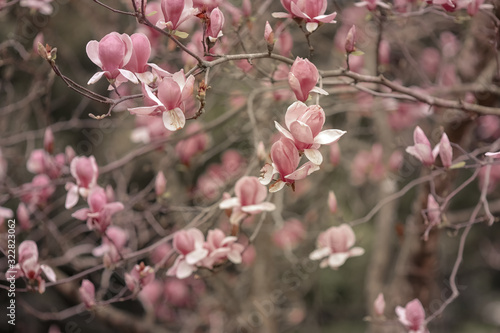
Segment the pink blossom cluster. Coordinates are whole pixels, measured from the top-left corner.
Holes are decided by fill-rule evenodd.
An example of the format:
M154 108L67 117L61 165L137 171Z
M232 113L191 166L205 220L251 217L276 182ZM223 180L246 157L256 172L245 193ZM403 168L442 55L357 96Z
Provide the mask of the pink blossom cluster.
M430 166L434 165L436 157L439 155L443 166L448 169L452 164L453 151L450 142L446 133L443 133L440 141L433 149L429 141L429 140L421 128L417 126L414 131L413 137L414 139L414 145L406 148L406 152L407 152L418 159L426 166Z
M54 282L56 281L56 275L51 267L39 263L39 258L37 245L34 241L28 240L23 242L19 245L18 252L18 262L10 272L15 274L16 278L23 277L28 280L28 285L32 288L40 293L44 293L45 289L45 281L42 277L42 272L49 281Z
M245 248L242 244L237 243L237 238L234 236L226 236L222 230L218 229L209 230L206 241L202 232L194 227L186 230L181 230L175 233L173 242L173 246L178 255L173 265L167 272L167 276L175 276L179 279L183 279L188 277L200 267L211 269L216 265L218 265L228 260L235 264L242 263L242 254Z
M403 162L403 153L399 150L395 150L389 157L388 163L384 163L383 148L380 143L374 143L370 151L363 150L359 151L354 158L351 167L351 180L352 184L358 186L362 185L367 181L378 182L385 178L387 171L396 172L401 166Z
M327 0L281 0L281 3L287 12L278 12L271 14L276 18L291 18L303 20L306 24L306 28L308 32L314 32L322 23L336 23L335 19L338 13L325 14L327 7Z

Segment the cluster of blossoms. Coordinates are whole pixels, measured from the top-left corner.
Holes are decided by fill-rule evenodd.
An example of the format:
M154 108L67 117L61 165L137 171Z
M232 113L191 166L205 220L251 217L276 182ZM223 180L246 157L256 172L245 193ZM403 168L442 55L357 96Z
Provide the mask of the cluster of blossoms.
M173 266L167 271L167 276L175 276L180 279L185 279L200 267L211 269L216 265L218 265L228 260L233 263L238 264L242 262L242 254L245 248L242 244L237 243L237 238L234 236L226 236L222 230L218 229L209 230L206 241L202 232L195 228L182 230L175 233L173 242L173 246L178 255Z
M443 133L439 144L432 148L430 143L427 137L421 128L417 126L414 131L413 137L414 139L414 145L406 148L407 152L415 157L419 160L426 166L430 166L434 165L436 157L439 155L441 159L442 164L445 168L449 168L452 164L453 151L450 142L446 133Z
M327 0L311 0L307 1L299 0L281 0L281 3L287 11L286 13L282 12L278 12L271 14L276 18L291 18L298 19L306 23L306 30L309 32L314 32L320 24L327 23L336 23L334 19L336 18L337 14L336 12L325 15L325 12L327 8Z
M53 270L49 266L39 263L37 244L33 241L29 240L28 241L24 241L19 245L18 252L18 265L17 263L11 271L15 274L16 278L23 277L27 279L29 286L40 293L44 293L45 289L45 281L41 276L43 272L48 280L54 282L56 281L56 276Z
M271 148L271 156L272 164L266 164L261 171L261 183L267 185L272 181L275 174L279 174L279 178L270 186L270 192L275 192L280 190L286 185L294 186L295 181L303 179L317 170L324 159L318 149L323 144L332 144L338 141L346 132L338 129L322 130L326 119L323 109L318 105L306 106L305 102L311 92L327 94L324 90L315 86L319 78L318 70L309 60L297 58L292 66L288 78L290 86L298 100L288 107L285 117L286 129L276 121L275 126L282 136ZM303 153L309 161L299 167L300 160Z

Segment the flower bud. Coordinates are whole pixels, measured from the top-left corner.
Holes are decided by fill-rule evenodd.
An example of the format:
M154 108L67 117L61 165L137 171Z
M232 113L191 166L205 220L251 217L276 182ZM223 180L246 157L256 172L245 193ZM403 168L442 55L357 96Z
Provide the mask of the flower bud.
M155 181L155 192L158 197L165 193L167 181L165 177L163 172L159 171L157 175Z
M266 21L264 36L265 39L267 43L267 48L269 53L271 53L273 50L275 42L274 35L274 33L268 21Z
M345 42L345 50L348 54L353 52L356 51L355 43L356 37L356 27L353 25L348 32Z

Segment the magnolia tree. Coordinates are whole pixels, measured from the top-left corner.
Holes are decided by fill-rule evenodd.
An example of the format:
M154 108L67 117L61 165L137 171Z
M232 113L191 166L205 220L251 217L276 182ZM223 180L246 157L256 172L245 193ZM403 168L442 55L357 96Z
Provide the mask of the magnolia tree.
M499 328L498 275L500 268L499 196L500 168L500 127L498 38L500 26L500 8L487 0L411 0L344 2L321 0L108 0L0 0L1 44L0 230L2 307L8 308L0 327L25 332L105 332L109 326L124 332L280 332L284 331L403 332L491 332Z

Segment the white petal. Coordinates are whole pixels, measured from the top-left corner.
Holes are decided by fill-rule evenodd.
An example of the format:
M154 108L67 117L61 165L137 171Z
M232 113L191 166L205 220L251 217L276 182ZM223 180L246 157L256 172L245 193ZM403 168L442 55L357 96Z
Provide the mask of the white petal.
M286 183L280 180L274 183L274 184L270 186L269 191L270 192L272 193L280 191L285 185Z
M94 74L88 82L87 84L89 84L87 85L93 84L99 80L101 79L101 77L106 73L104 72L98 72Z
M266 202L265 202L258 204L254 205L244 206L241 208L242 211L250 214L255 212L268 211L272 211L276 209L276 206L272 203Z
M119 69L119 72L127 79L132 82L136 84L140 83L139 82L137 78L131 71L123 69Z
M293 141L294 141L294 137L293 136L288 130L283 127L276 121L274 122L277 130L287 138Z
M307 31L311 33L315 31L318 27L318 23L316 22L308 22L306 25L306 27Z
M239 206L241 205L240 202L239 198L235 197L231 197L233 198L226 199L222 201L219 205L219 208L222 209L227 209Z
M317 165L321 165L323 161L323 158L321 153L316 149L304 149L305 156L313 163Z
M333 255L332 253L328 259L328 265L332 268L337 268L345 263L345 261L349 258L349 254L347 253L334 253Z
M184 114L180 108L174 108L176 109L164 112L163 113L163 122L166 128L171 131L176 131L183 128L185 124L186 120Z
M196 250L195 250L186 255L185 259L188 264L193 265L195 264L206 257L208 254L208 250L201 248Z
M310 91L313 92L323 95L329 95L329 93L323 89L318 87L315 87Z
M242 258L240 253L237 251L231 251L227 253L227 258L232 262L235 264L239 264L242 262Z
M77 186L74 184L67 183L67 185L69 184L71 185L68 191L65 203L65 208L68 209L69 209L75 206L77 203L79 199L78 190L78 186Z
M329 255L330 255L331 251L330 248L326 247L318 249L317 249L310 254L309 257L310 260L319 260Z
M320 144L330 144L335 142L339 140L339 139L347 132L342 130L336 129L329 129L331 130L326 130L322 131L314 138L314 142Z
M178 264L176 272L176 277L179 279L183 279L189 277L195 269L196 268L192 265L190 265L185 261L183 260Z
M48 279L53 282L57 281L56 280L56 276L54 272L51 267L42 264L41 266L40 266L42 270L45 274Z
M354 247L349 250L349 255L354 257L355 256L360 256L364 254L365 252L365 250L363 248L359 247Z

